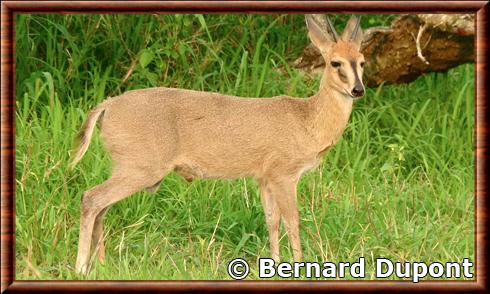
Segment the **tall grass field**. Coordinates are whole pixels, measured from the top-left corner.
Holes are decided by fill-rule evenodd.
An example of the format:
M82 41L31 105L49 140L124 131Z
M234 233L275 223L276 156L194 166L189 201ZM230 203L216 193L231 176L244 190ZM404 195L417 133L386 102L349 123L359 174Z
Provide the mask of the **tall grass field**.
M206 15L135 14L131 15L35 15L21 14L16 16L16 178L15 193L16 213L15 270L17 280L86 279L150 279L163 280L186 279L231 279L227 272L227 263L234 258L244 258L251 266L249 279L258 279L258 258L270 256L267 229L256 182L252 179L222 180L196 180L190 183L173 173L166 177L157 193L140 192L114 205L105 218L106 259L104 265L94 258L90 275L78 275L74 269L77 251L81 195L84 191L104 181L110 174L110 160L96 131L86 156L74 170L68 168L73 141L89 110L109 96L116 96L128 90L160 86L193 89L264 99L281 94L300 97L312 96L319 88L319 77L304 75L290 65L308 43L303 15L214 14ZM303 176L298 185L298 204L300 211L300 236L306 261L353 262L364 256L366 261L366 279L375 279L374 260L380 257L402 262L461 262L466 257L474 262L474 66L468 63L444 73L428 74L407 85L385 85L368 89L364 98L356 102L347 128L340 142L329 151L319 167ZM364 15L362 23L363 28L389 24L395 15ZM280 230L282 261L292 261L292 254L284 228ZM340 31L349 16L339 15L333 18Z

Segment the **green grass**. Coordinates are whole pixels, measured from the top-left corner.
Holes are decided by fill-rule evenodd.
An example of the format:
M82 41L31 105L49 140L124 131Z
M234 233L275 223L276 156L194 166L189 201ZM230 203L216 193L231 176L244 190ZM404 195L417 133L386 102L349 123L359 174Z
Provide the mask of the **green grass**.
M108 96L114 96L130 89L158 86L189 88L245 96L269 97L282 94L303 97L313 94L318 88L318 78L309 79L287 65L299 55L307 41L302 15L18 15L16 26L16 101L16 279L229 279L225 268L232 258L243 257L252 265L250 279L257 279L257 258L269 256L267 231L256 183L251 179L227 181L197 180L190 184L174 174L167 177L156 195L141 192L112 206L106 218L106 264L94 263L94 269L88 277L78 276L74 270L78 239L80 198L83 191L105 180L110 172L110 161L96 133L91 146L80 164L71 172L67 167L73 138L84 120L87 111ZM365 98L355 104L352 116L343 138L327 155L318 169L305 175L299 183L298 191L301 220L301 238L306 261L355 261L361 256L366 257L367 279L373 279L373 261L377 256L399 261L460 261L467 256L474 261L474 136L474 65L463 65L444 74L427 74L409 85L385 86L368 90ZM363 17L365 27L389 22L393 15ZM281 235L281 253L284 260L291 260L292 254L283 228ZM342 23L346 16L340 16L336 23Z

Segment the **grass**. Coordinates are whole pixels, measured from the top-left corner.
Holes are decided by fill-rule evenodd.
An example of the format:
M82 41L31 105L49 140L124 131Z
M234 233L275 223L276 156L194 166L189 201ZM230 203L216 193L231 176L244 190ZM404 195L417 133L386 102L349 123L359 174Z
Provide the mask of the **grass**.
M96 263L88 278L74 273L78 236L80 198L83 191L105 180L110 172L110 160L96 134L82 162L71 172L67 167L73 138L84 120L87 111L108 96L114 96L127 90L155 86L179 87L246 96L270 97L281 94L303 97L313 94L318 88L318 78L309 79L287 65L297 56L307 42L302 15L18 15L16 26L16 149L16 279L230 279L226 271L227 262L238 257L245 258L252 266L249 280L258 278L256 263L259 257L269 256L267 231L256 183L251 179L221 181L199 180L190 184L174 174L167 177L156 195L141 192L112 206L106 218L106 263ZM301 238L306 261L355 261L363 255L366 259L366 279L374 279L373 260L379 256L397 261L462 261L466 256L474 261L474 102L474 65L463 65L444 74L427 74L409 85L385 86L368 90L365 98L355 104L351 120L342 140L329 152L318 169L305 175L299 183L298 191L301 220ZM364 26L383 24L393 15L363 17ZM285 231L281 231L281 251L284 260L292 260ZM340 16L336 23L341 23L345 16Z

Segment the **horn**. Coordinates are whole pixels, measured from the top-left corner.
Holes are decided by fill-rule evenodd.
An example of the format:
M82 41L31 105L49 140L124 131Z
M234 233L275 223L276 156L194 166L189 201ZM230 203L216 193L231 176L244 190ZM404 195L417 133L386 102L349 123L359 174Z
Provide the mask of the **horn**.
M361 17L357 17L357 21L354 29L351 36L350 41L353 41L356 37L358 33L360 25L360 21Z
M326 17L328 28L328 29L330 32L335 42L337 42L339 38L337 33L332 23L331 22L329 17L328 16Z

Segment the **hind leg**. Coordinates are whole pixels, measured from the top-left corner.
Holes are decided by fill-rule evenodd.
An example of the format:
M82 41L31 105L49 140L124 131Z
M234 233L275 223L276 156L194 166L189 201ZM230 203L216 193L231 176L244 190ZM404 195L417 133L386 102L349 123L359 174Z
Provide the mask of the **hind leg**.
M108 209L109 208L105 208L99 213L95 219L94 227L92 237L91 248L95 251L100 262L104 262L105 258L104 232L103 225L103 220Z
M102 227L103 211L108 207L132 194L152 185L163 177L168 171L162 175L148 174L144 168L120 168L114 172L114 175L103 183L91 189L84 193L81 206L80 229L78 251L76 266L76 271L80 273L87 273L88 269L93 233L99 240L103 235ZM96 227L96 219L99 217ZM96 244L100 241L96 240Z

